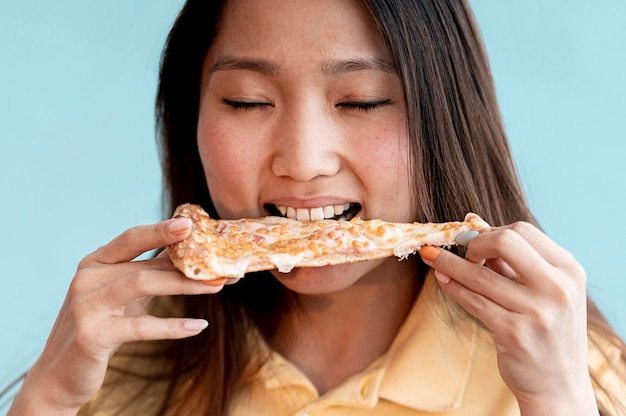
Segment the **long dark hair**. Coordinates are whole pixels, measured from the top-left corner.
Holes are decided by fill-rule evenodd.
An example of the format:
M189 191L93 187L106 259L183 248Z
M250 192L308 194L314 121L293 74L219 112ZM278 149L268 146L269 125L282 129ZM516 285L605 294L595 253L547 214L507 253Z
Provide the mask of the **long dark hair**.
M465 0L365 0L394 57L404 88L411 153L410 171L414 186L413 200L421 221L445 221L461 218L468 212L476 212L493 225L500 225L522 220L536 223L524 198L503 127L486 54L470 9ZM181 315L206 318L211 326L195 338L161 343L154 350L135 352L133 346L123 347L117 357L142 358L145 364L136 364L144 370L159 357L161 372L150 372L150 380L164 380L163 400L158 412L162 414L222 414L227 411L232 392L247 376L247 369L254 368L250 331L258 329L265 337L271 337L276 320L272 319L290 300L289 293L269 275L262 273L223 290L219 295L167 298L168 306L155 307L168 315L176 311ZM219 28L220 17L225 5L224 1L188 0L179 15L168 37L162 59L156 109L164 179L164 211L168 217L175 206L187 202L199 203L214 217L219 217L211 200L198 153L196 131L199 110L201 73L205 56ZM602 338L609 338L623 346L594 306L590 307L590 328Z

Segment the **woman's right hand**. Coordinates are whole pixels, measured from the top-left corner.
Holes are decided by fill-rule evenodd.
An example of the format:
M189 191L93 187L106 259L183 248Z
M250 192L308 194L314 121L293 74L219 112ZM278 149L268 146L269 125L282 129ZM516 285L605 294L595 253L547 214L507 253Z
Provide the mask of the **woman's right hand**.
M208 324L205 320L184 318L158 318L142 313L152 296L166 295L215 293L223 288L224 278L211 286L184 277L172 264L166 255L147 260L132 261L146 251L170 245L187 237L191 228L191 220L180 218L155 224L131 228L83 259L80 263L42 354L27 375L8 415L44 414L49 415L76 414L80 407L92 398L101 387L110 357L125 342L144 340L177 339L193 336L202 331Z

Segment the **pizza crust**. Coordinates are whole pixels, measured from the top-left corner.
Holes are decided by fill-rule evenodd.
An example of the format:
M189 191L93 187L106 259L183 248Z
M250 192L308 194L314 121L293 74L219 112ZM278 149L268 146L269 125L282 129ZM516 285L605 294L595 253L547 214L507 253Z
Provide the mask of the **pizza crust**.
M426 245L449 246L456 245L456 236L467 231L478 230L484 227L479 221L439 223L392 223L379 220L364 220L357 218L347 221L325 220L304 222L281 217L265 217L256 219L222 220L212 219L199 205L183 204L176 209L173 216L190 218L193 223L191 234L187 238L168 247L169 255L174 265L188 278L200 280L211 280L224 277L240 278L249 272L274 269L286 273L297 267L316 267L365 261L394 256L402 260Z

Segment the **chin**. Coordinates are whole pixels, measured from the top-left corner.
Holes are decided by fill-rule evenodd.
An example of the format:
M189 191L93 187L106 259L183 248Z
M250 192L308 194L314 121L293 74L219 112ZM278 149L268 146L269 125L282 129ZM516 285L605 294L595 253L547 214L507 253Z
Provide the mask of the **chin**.
M342 291L350 287L361 280L380 264L381 260L320 267L302 268L297 268L288 273L281 273L275 270L271 272L275 278L288 289L300 294L315 295L321 295L334 293Z

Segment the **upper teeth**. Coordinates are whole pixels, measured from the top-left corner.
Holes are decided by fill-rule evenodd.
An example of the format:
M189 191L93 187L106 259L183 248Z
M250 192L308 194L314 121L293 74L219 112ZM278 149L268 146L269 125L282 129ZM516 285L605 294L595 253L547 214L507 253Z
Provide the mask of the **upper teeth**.
M295 219L301 221L313 221L322 220L326 218L331 218L335 216L340 215L350 208L350 203L344 203L346 204L332 205L323 207L309 208L297 208L281 206L276 207L280 213L288 218Z

